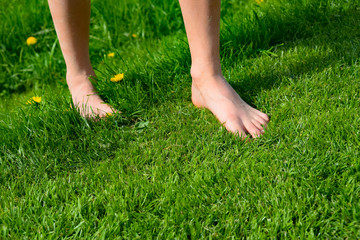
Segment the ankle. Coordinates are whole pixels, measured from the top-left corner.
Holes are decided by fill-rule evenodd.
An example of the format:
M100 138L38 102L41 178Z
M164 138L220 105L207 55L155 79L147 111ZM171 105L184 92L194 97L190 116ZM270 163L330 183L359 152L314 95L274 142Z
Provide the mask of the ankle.
M67 68L66 75L67 78L72 78L81 77L88 76L86 77L95 76L95 73L93 69L91 68L78 69L70 68L72 69Z
M95 76L94 75L90 75L86 73L80 73L78 74L67 74L66 82L71 94L73 95L75 93L84 91L84 90L93 92L96 91L92 83L89 79L91 76Z
M68 67L66 74L66 79L68 86L69 84L71 85L82 82L87 81L88 81L90 77L94 77L96 76L94 70L90 67L91 68L77 69L71 68L70 70Z
M194 80L211 77L216 76L222 76L222 73L220 64L217 66L212 66L212 64L192 64L190 72L192 79Z
M205 86L211 82L216 81L223 78L222 72L220 68L216 69L212 68L205 68L191 67L191 71L192 83L195 84L196 87L200 88L204 86Z
M80 61L70 64L66 63L67 76L71 77L74 76L85 76L83 75L91 76L95 76L95 74L91 64L90 61L83 61L79 62Z

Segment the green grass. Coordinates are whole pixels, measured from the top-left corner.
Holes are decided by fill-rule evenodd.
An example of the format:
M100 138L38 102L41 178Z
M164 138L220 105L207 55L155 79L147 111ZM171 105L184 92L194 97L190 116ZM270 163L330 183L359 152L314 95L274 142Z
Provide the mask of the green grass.
M0 50L1 68L0 83L0 239L175 239L235 239L239 238L302 239L358 239L360 235L360 137L359 103L360 75L360 3L356 1L323 0L266 1L259 5L251 1L222 1L221 53L224 75L245 101L272 116L266 135L246 143L225 131L209 111L197 109L191 104L190 93L191 79L189 75L190 57L178 2L142 0L113 1L93 1L91 25L91 57L98 76L96 86L103 98L124 113L104 120L92 121L81 118L78 113L70 108L70 98L64 78L65 68L46 2L31 1L1 1ZM112 74L125 72L124 81L115 84L109 81ZM26 101L34 95L42 97L41 104L25 105ZM36 45L29 47L24 43L31 34L39 39ZM108 52L116 52L114 60L106 57Z

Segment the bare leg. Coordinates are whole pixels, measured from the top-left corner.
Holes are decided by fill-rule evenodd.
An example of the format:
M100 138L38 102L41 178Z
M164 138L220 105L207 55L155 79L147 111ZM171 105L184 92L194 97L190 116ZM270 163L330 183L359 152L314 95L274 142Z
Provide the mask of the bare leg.
M228 130L243 137L249 134L253 137L257 137L263 133L263 127L268 123L269 119L267 115L253 108L243 101L239 96L223 77L221 69L219 51L220 0L179 0L184 20L189 43L192 61L191 73L192 77L192 101L195 106L208 108Z
M96 76L91 65L89 55L89 34L90 12L90 0L48 0L49 5L63 55L66 63L67 71L66 79L75 106L77 106L83 116L94 116L96 115L103 116L107 113L112 113L113 111L108 105L104 104L102 99L97 95L95 90L89 79L90 76Z

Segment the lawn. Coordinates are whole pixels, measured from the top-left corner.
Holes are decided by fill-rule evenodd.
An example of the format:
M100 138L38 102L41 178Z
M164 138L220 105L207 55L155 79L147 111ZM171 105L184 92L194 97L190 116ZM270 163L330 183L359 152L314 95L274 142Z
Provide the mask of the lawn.
M209 111L195 108L191 102L190 56L178 1L124 0L92 0L90 48L91 59L97 74L95 85L103 99L122 112L101 120L84 119L73 109L65 78L65 66L46 1L28 0L0 1L0 68L0 239L289 239L360 239L360 104L360 2L355 0L228 0L222 2L221 37L221 56L224 76L244 100L272 117L268 128L262 137L245 141L227 132ZM113 76L124 72L124 79L116 83L109 81ZM32 35L38 41L28 47L26 41ZM39 103L32 101L32 97L42 97Z

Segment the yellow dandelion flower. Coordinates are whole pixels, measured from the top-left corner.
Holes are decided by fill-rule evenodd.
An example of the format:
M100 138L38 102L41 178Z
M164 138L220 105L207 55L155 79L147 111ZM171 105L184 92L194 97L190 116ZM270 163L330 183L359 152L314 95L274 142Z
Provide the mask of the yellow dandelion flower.
M257 4L259 4L263 2L265 0L255 0Z
M40 103L41 101L41 97L35 96L31 98L33 99L32 100L37 103Z
M34 37L30 36L28 39L27 37L26 44L29 46L33 45L37 43L37 39Z
M133 38L137 38L137 33L136 35L135 33L131 35Z
M122 74L117 74L109 80L111 80L111 82L117 82L121 81L124 77L124 73L120 73Z
M26 102L26 104L39 103L41 102L41 97L35 96L33 97L29 100Z
M106 117L111 117L113 114L109 112L107 114L106 112Z
M107 56L110 58L112 58L116 55L115 54L114 52L110 52L110 54L109 52Z

